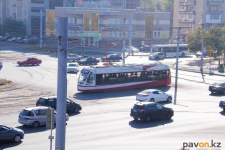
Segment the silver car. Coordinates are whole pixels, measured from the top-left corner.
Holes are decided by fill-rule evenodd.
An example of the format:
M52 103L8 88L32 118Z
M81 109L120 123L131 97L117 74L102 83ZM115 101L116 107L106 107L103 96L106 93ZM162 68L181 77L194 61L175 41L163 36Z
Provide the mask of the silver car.
M165 56L166 55L162 52L154 52L156 53L151 53L149 57L149 60L164 60Z
M24 125L31 126L35 127L35 128L39 126L40 125L45 125L46 123L46 117L47 109L50 107L42 106L37 106L39 107L34 107L26 108L22 110L19 116L18 122ZM70 120L69 119L69 115L67 113L66 115L66 121ZM54 119L56 123L56 110L54 113Z

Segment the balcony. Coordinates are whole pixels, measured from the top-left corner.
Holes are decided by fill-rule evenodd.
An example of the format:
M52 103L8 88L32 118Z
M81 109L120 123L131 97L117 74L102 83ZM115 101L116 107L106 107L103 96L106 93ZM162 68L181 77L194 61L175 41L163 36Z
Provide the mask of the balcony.
M186 2L179 2L180 7L182 5L196 5L196 0L186 0Z
M196 21L192 19L179 19L178 22L181 23L194 23Z
M195 11L189 10L179 10L179 13L186 13L191 14L195 14Z
M212 0L210 1L208 0L207 3L207 5L222 5L224 2L224 0L218 0L220 1L216 0Z
M216 14L220 14L224 12L222 10L216 11L209 11L208 9L207 14L213 14L211 13Z

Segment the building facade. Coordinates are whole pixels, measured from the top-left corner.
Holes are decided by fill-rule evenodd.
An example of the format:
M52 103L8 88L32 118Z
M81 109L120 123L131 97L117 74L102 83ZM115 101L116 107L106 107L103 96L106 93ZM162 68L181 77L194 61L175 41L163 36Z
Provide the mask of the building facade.
M206 29L210 28L214 23L219 24L217 25L223 27L225 23L225 14L224 7L225 9L225 4L224 0L174 0L174 15L173 26L176 27L189 27L186 29L182 29L180 33L181 35L181 39L185 40L186 35L189 30L194 30L198 28L199 24L204 24ZM177 31L175 30L174 29L173 34L174 40L177 36Z
M47 10L46 25L47 26L46 31L47 36L52 36L53 34L58 37L58 17L68 17L68 36L74 38L78 39L77 43L81 45L95 46L104 45L108 43L115 43L118 45L122 45L123 38L124 32L123 22L124 17L122 13L118 11L111 9L97 9L91 8L87 9L74 7L68 8L59 7L54 10ZM125 29L126 41L128 44L129 34L128 30L130 25L132 21L132 30L131 34L132 40L133 45L141 45L141 41L145 41L146 46L147 45L159 43L168 43L169 34L170 28L170 12L137 12L132 14L132 20L130 23L130 17L128 14L126 17L126 22L125 20L126 27ZM51 17L55 17L54 19Z

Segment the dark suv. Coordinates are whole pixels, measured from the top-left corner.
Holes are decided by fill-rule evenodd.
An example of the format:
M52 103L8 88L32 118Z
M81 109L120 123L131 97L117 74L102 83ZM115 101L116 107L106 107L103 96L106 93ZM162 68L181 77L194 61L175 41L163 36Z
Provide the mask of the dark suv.
M167 108L163 106L160 104L153 102L137 102L133 107L131 110L130 116L134 118L134 120L138 120L139 119L147 121L145 122L150 122L152 120L158 119L162 119L164 118L168 120L170 120L174 114L174 112L171 108Z
M56 96L53 96L49 97L40 97L38 101L36 102L36 106L46 106L54 108L56 110L57 97ZM67 112L73 112L78 113L81 109L82 111L82 107L78 104L74 102L71 100L67 99Z

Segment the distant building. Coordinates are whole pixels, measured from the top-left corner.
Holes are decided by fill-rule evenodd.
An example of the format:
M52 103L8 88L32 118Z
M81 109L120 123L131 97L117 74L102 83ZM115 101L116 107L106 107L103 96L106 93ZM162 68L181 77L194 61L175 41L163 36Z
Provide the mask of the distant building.
M58 36L58 16L67 16L69 24L68 27L68 36L78 39L78 41L74 41L81 45L98 46L103 44L105 45L108 43L117 43L122 45L123 37L123 16L120 12L113 9L109 9L101 8L103 9L88 8L90 9L85 8L71 7L66 8L62 7L58 7L54 10L47 10L46 13L47 14L46 19L46 33L48 37L53 35ZM169 34L170 30L170 12L137 12L132 15L132 41L133 45L141 45L141 41L145 41L146 45L161 43L168 43ZM129 15L127 15L126 26L126 42L128 42L128 33Z
M219 26L223 27L225 23L225 14L224 7L225 9L225 4L224 0L174 0L174 9L173 26L176 27L180 26L181 27L189 27L189 29L182 29L180 33L181 33L181 39L185 40L186 34L187 36L187 31L192 30L194 30L198 28L199 24L205 24L205 29L210 28L215 22ZM173 37L176 38L177 36L177 30L173 30Z

